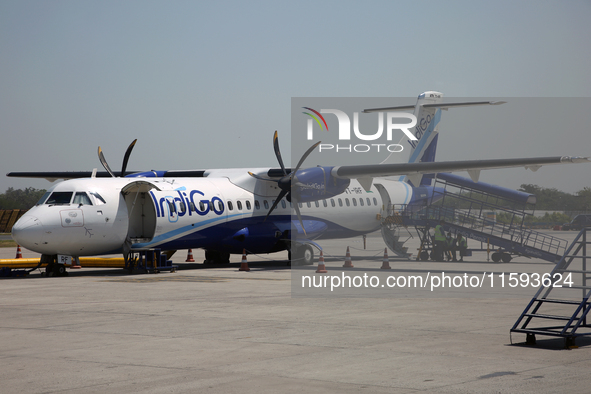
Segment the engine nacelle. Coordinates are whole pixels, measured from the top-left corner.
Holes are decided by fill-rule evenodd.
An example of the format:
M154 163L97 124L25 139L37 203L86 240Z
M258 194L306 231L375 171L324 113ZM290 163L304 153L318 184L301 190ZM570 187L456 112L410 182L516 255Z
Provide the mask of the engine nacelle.
M350 184L350 180L337 178L331 175L331 171L334 167L322 167L318 166L297 171L292 181L291 192L295 195L298 202L310 202L333 197L344 192Z

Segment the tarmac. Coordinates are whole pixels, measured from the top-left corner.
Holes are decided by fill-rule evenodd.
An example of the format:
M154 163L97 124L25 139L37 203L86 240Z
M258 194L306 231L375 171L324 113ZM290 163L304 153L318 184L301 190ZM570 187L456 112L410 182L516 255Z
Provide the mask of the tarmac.
M509 331L537 289L533 287L454 288L452 292L381 288L376 293L364 287L341 293L324 288L319 293L301 288L301 276L343 275L358 276L449 274L494 274L495 279L500 272L541 273L551 272L553 263L519 257L507 264L489 262L485 252L477 252L462 263L419 262L389 258L390 270L382 270L384 244L379 236L369 236L364 250L362 238L319 242L325 251L327 274L315 274L316 266L288 269L286 253L248 257L250 272L238 271L241 256L232 256L231 265L203 269L203 251L193 250L196 263L185 263L186 251L180 251L172 257L179 271L130 275L121 269L89 268L71 271L68 277L42 277L39 270L24 278L0 279L0 363L2 371L2 393L189 393L337 393L529 393L590 392L591 340L577 338L577 348L565 349L563 339L538 337L536 346L525 345L525 335L509 335ZM346 247L350 246L354 268L342 269ZM14 248L1 248L0 258L14 258ZM576 233L550 232L571 241ZM417 237L408 241L416 255ZM23 258L33 257L37 254L23 249Z

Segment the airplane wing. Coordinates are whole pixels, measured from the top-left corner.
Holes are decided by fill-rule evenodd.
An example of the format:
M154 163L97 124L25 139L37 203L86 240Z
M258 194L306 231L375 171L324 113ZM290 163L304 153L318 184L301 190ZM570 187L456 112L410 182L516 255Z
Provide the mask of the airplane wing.
M417 175L435 173L460 171L464 170L468 172L473 181L477 182L480 174L480 170L487 169L494 169L522 167L535 171L544 165L548 165L570 163L586 163L591 161L588 157L555 156L557 157L550 157L478 160L436 162L404 163L350 166L335 166L331 171L331 175L337 178L348 179L370 178L401 175L407 175L412 180L412 175Z
M30 178L36 178L45 179L51 182L53 182L59 179L63 179L65 180L69 179L88 178L92 177L93 173L92 171L62 171L46 172L40 171L42 172L11 172L6 174L7 177ZM100 178L110 178L111 176L108 172L104 171L96 172L95 177ZM114 172L114 175L120 176L121 172Z
M105 171L96 172L93 177L93 171L64 171L42 172L11 172L6 174L7 177L30 178L36 178L45 179L51 182L60 179L68 180L69 179L74 179L95 177L100 178L109 178L113 176ZM208 170L171 170L169 171L150 171L146 172L132 171L126 171L127 177L150 176L169 178L204 177L207 171ZM267 174L271 177L277 177L282 175L281 169L270 169ZM121 171L113 171L113 175L117 177L121 176Z
M442 172L467 171L474 182L478 181L480 170L487 169L493 169L523 167L535 171L544 165L571 163L582 163L591 162L588 157L555 156L557 157L550 157L499 159L455 161L438 162L403 163L350 166L334 166L330 173L337 178L348 179L370 178L401 175L408 175L412 182L413 175L417 175ZM34 178L40 178L52 181L59 179L71 179L92 177L93 171L64 171L62 172L11 172L5 175L9 177ZM128 176L144 176L148 173L155 173L151 176L180 178L187 177L204 177L209 170L173 170L171 171L155 171L145 172L127 171ZM272 178L283 176L282 169L274 168L269 168L266 175ZM96 172L96 177L112 177L107 171ZM121 172L113 172L117 177ZM292 169L286 169L289 173Z

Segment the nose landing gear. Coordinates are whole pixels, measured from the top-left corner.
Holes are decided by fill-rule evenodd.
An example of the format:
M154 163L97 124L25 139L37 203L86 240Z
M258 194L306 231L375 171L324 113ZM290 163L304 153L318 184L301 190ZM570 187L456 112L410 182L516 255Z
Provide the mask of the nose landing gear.
M47 264L44 272L42 272L42 275L48 277L59 277L68 276L68 273L64 264L59 264L57 261L57 255L46 255L42 255L40 260L41 264Z

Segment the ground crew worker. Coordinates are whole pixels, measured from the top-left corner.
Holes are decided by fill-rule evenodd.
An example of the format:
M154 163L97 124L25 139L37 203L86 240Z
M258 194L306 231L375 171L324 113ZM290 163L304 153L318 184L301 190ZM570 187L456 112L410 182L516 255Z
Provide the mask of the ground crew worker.
M441 220L439 224L435 227L434 236L434 256L436 261L444 261L444 257L443 255L445 247L446 238L443 226L445 225L445 221Z
M448 232L446 240L445 256L447 260L448 261L452 260L452 255L454 248L455 250L456 243L456 239L452 237L452 236L451 232ZM453 261L456 261L454 257Z
M462 235L458 233L457 235L456 242L456 248L454 248L460 251L460 257L459 261L463 263L463 256L464 256L467 249L467 240ZM456 258L456 251L454 250L453 254L454 256L454 262Z

